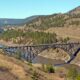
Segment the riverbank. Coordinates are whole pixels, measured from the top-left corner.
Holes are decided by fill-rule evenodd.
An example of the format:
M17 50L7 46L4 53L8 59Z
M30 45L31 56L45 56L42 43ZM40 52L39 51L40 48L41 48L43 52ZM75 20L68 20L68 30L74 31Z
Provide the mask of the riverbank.
M61 66L66 67L70 67L70 65L73 65L77 67L80 68L80 64L71 62L70 64L65 64L65 61L61 60L58 60L47 58L40 56L36 57L32 62L32 63L35 67L39 67L43 65L41 64L52 64L54 67L54 65ZM58 64L59 64L60 65L58 65ZM80 70L80 69L79 69L79 70Z

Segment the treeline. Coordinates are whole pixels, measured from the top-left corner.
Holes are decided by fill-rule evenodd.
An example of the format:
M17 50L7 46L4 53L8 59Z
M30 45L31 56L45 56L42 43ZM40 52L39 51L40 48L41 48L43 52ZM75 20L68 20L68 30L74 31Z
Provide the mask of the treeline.
M63 18L66 16L62 15L57 16L59 15L55 15L51 16L45 16L39 17L31 22L31 23L25 25L28 27L32 27L36 29L43 29L41 30L46 29L47 29L51 27L63 27L65 23L66 20Z
M31 27L37 29L38 29L41 30L39 29L43 30L53 27L65 27L73 25L71 26L76 25L78 25L76 26L80 25L80 20L79 22L80 14L71 14L67 13L69 14L58 14L54 15L56 14L49 16L41 16L37 18L31 22L30 23L26 23L26 24L27 27Z
M29 41L30 42L31 40L31 43L35 44L39 44L52 43L57 42L57 35L54 33L50 34L52 33L38 32L32 32L26 31L28 32L14 30L8 30L4 32L0 35L0 38L4 40L5 41L13 41L15 43L20 43L18 44L23 43L27 43Z

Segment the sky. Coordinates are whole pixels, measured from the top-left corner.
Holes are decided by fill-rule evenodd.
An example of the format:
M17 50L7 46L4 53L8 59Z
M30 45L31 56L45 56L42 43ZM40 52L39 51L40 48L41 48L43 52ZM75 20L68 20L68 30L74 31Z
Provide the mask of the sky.
M56 13L63 13L68 12L68 11L73 9L79 6L80 6L80 0L0 0L0 18L24 18L29 17L35 15L48 15Z

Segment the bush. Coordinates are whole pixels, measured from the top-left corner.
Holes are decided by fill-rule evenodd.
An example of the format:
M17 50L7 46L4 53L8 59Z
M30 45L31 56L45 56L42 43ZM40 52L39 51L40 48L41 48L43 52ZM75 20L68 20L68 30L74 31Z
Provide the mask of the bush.
M69 37L65 37L67 38L64 38L63 42L66 43L71 39Z
M47 72L51 73L55 73L55 70L53 66L51 65L46 65Z
M53 66L48 64L49 65L42 64L42 69L44 72L55 73L55 70Z
M78 74L78 77L77 75L76 80L80 80L80 74Z
M31 66L32 66L32 62L30 61L28 61L28 65Z
M32 75L32 79L34 80L38 80L38 74L35 70Z

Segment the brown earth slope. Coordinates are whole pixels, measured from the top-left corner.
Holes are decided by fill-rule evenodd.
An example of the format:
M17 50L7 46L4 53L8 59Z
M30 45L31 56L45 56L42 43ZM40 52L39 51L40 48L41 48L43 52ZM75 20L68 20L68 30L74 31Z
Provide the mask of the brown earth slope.
M52 74L46 73L40 69L36 68L32 65L25 61L18 60L12 57L8 57L7 55L0 54L0 80L33 80L33 77L32 79L34 71L36 71L37 80L46 80L44 79L49 80L64 80L64 78L62 78L57 74L59 73L54 73Z

